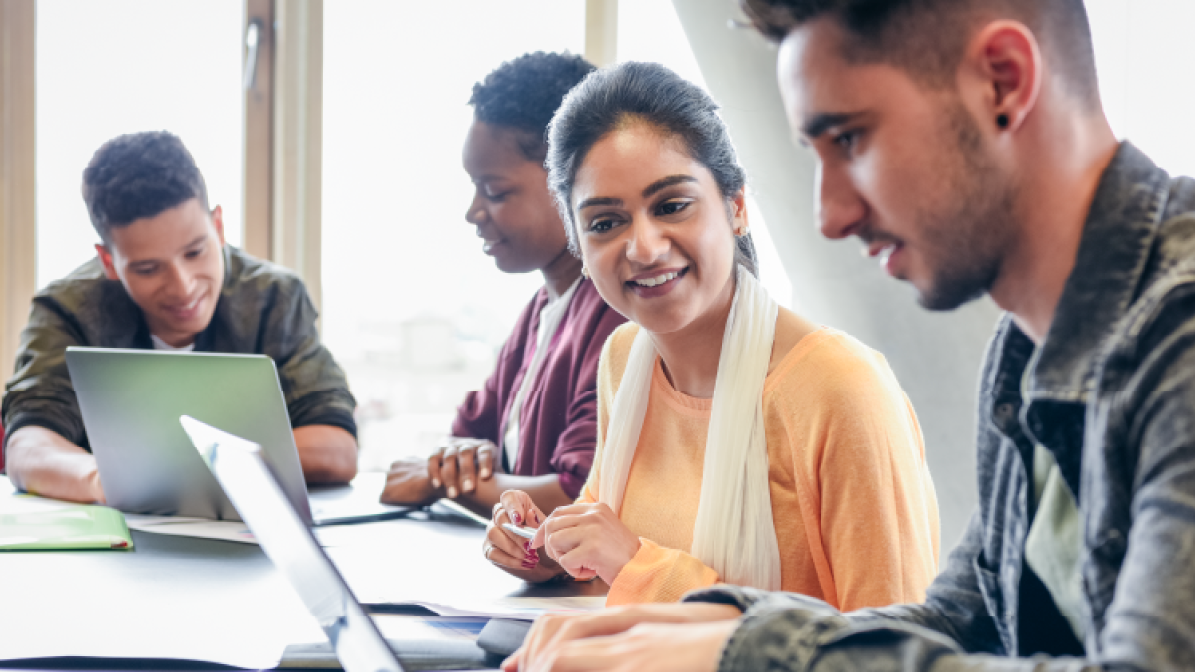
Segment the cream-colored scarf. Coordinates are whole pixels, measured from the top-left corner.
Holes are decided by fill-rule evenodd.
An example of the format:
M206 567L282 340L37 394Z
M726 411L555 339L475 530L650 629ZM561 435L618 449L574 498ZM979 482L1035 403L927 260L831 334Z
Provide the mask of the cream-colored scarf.
M737 271L737 285L723 339L704 460L701 494L690 553L715 570L723 582L775 591L781 588L780 557L771 508L762 396L773 344L778 307L751 273L740 266ZM618 513L644 421L657 354L649 334L641 328L633 344L622 380L614 399L600 467L599 499Z

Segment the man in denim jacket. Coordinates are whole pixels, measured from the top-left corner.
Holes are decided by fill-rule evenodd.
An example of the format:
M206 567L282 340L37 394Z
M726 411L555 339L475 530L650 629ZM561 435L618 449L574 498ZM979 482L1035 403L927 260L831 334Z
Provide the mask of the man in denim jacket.
M832 240L857 236L893 277L912 283L926 308L947 311L986 293L1007 312L985 357L978 407L978 511L923 603L843 614L812 598L725 586L689 594L687 604L609 611L589 617L545 619L535 627L518 659L526 669L605 669L768 670L1195 670L1195 180L1170 177L1130 144L1117 144L1100 106L1090 31L1081 0L748 0L743 4L758 29L779 43L780 84L791 126L821 160L819 227Z

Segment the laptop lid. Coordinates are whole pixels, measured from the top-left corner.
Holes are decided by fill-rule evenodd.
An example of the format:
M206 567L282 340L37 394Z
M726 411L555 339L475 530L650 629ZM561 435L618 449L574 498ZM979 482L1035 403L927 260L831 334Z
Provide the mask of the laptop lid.
M326 633L343 668L348 672L404 671L402 666L372 620L355 598L344 580L286 497L275 474L259 446L184 415L178 419L194 445L194 450L222 486L266 554L282 573Z
M237 511L201 460L177 420L183 413L225 428L262 447L274 466L283 492L306 524L313 521L288 413L272 358L262 355L191 353L74 347L67 347L66 358L92 451L95 456L108 504L125 512L239 520Z

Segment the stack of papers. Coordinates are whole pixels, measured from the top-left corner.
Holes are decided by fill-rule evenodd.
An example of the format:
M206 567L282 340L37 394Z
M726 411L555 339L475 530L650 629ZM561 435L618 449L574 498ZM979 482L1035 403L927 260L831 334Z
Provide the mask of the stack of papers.
M253 534L243 522L235 521L220 521L201 518L135 514L125 514L125 519L130 528L138 531L159 534L239 542L249 544L257 544Z
M486 601L459 601L450 605L431 602L417 601L410 603L425 608L443 617L501 618L530 621L546 613L580 613L600 610L605 606L606 596L570 596L566 597L508 597Z

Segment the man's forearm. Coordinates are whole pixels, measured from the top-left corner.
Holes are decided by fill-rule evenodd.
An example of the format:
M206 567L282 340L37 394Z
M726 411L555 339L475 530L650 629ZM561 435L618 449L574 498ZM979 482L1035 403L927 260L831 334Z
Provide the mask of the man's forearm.
M358 446L355 438L347 431L339 427L327 425L309 425L294 429L294 437L305 479L308 484L337 484L350 482L357 475Z
M458 496L455 501L488 519L492 514L494 505L498 503L503 492L510 490L521 490L527 493L542 511L549 513L557 507L572 504L574 500L566 494L560 484L559 474L547 474L539 476L521 476L495 472L490 479L480 479L475 489L471 492Z
M879 617L883 610L870 610L844 615L823 602L806 596L729 587L719 587L695 592L685 597L685 602L712 602L745 608L744 617L723 648L718 666L719 671L747 670L807 670L811 672L854 669L899 672L1082 672L1150 669L1124 661L1038 657L1018 659L987 654L967 654L959 644L943 634L908 621Z
M6 452L6 469L10 480L17 488L43 496L86 503L103 502L104 498L98 475L98 470L94 456L50 429L34 426L26 426L20 428L9 437Z

